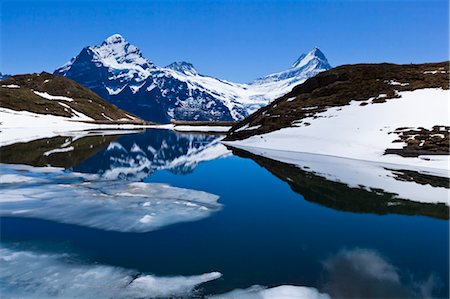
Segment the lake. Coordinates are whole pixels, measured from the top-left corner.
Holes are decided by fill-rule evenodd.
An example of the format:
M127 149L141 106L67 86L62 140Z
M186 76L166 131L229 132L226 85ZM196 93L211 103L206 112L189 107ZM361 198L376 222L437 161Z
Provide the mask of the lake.
M5 297L78 297L89 298L206 297L217 295L239 298L282 285L303 286L334 298L394 298L449 297L449 229L447 205L396 197L391 186L373 188L350 186L304 167L255 155L241 150L229 149L220 143L220 135L182 134L167 130L149 129L123 134L117 131L80 132L59 136L6 144L1 149L1 270L1 291ZM407 184L430 187L430 196L448 195L448 180L406 171L395 172L398 185ZM358 171L358 166L340 161L346 165L346 172ZM320 157L305 157L309 160L326 161ZM333 169L338 173L344 171L337 166Z

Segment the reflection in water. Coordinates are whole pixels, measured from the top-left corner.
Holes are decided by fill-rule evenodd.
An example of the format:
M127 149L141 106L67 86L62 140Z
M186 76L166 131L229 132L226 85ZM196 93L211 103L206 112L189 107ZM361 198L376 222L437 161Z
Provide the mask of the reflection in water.
M190 173L200 162L214 159L228 155L230 153L220 142L220 137L212 135L188 134L178 134L168 130L148 130L144 134L124 136L111 143L103 150L93 157L78 165L73 169L77 171L95 173L100 173L104 179L114 179L118 178L127 179L142 179L159 169L167 169L175 173L183 174Z
M421 215L444 219L449 219L449 207L444 203L435 203L421 202L399 197L397 193L387 192L380 188L370 187L362 185L356 186L351 186L343 180L350 179L345 176L352 172L357 173L357 168L353 169L346 163L344 168L340 163L333 164L332 159L327 156L328 162L326 172L317 172L312 167L316 164L305 162L299 166L252 154L244 150L233 149L233 153L242 157L250 158L276 176L288 183L292 190L300 194L308 201L315 202L334 209L353 212L383 214L394 213L410 215ZM433 181L437 187L429 184L425 185L417 183L411 179L406 181L410 184L427 187L426 191L433 189L438 189L439 193L444 192L444 202L446 202L446 195L448 191L441 183L444 179L429 175L425 176L416 172L408 171L408 178L415 174L414 178L422 178L426 177L429 181ZM393 178L401 176L401 169L391 173ZM397 185L401 184L403 180L398 180ZM326 158L320 157L321 161ZM363 168L363 165L356 165ZM354 163L358 161L348 161Z
M67 172L53 168L37 168L29 166L18 166L2 164L0 170L2 175L0 216L9 216L33 218L51 220L62 223L75 224L105 230L125 232L146 232L175 223L199 220L206 217L220 209L221 205L217 202L218 196L209 193L181 188L177 188L167 185L138 182L118 181L113 184L109 181L98 180L96 175L85 175L74 172Z
M101 174L103 179L123 179L142 180L157 169L167 169L174 173L185 174L192 172L200 162L211 160L231 154L220 142L221 137L217 135L191 134L179 134L169 130L148 130L139 134L119 135L121 131L87 131L73 132L68 136L61 136L11 144L1 147L0 163L21 164L36 166L50 166L71 168L75 171Z
M0 163L23 164L35 166L45 166L49 165L59 167L69 168L74 166L94 155L119 136L113 135L100 135L84 133L84 132L77 136L60 136L49 138L40 139L22 143L16 143L4 146L0 148L1 152L0 159Z
M437 277L430 275L428 279L424 282L413 281L411 275L406 275L393 265L388 262L375 251L366 249L355 249L351 250L344 250L329 258L324 262L325 278L325 283L323 287L323 291L328 293L334 298L431 298L434 290L442 284Z

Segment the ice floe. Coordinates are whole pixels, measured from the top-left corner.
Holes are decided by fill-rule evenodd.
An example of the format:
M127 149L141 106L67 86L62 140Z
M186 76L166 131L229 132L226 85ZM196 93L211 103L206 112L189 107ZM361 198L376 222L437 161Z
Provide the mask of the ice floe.
M264 287L255 285L247 289L239 289L223 294L210 297L212 299L332 299L329 295L324 293L320 293L317 289L311 287L288 285L283 285L275 287L269 288Z
M9 248L2 246L0 250L0 292L3 298L128 298L157 298L188 297L198 285L221 277L220 272L212 272L199 275L185 276L162 277L138 272L139 271L114 266L83 263L70 254L49 253Z
M16 216L49 220L57 222L78 225L105 230L124 232L148 232L175 223L193 221L202 219L221 209L221 205L217 201L219 197L212 194L200 191L174 187L164 184L122 181L99 181L97 176L68 172L61 170L48 173L38 171L33 167L2 164L0 171L6 178L7 184L0 179L2 192L0 211L0 216ZM41 180L39 184L34 184L36 176Z

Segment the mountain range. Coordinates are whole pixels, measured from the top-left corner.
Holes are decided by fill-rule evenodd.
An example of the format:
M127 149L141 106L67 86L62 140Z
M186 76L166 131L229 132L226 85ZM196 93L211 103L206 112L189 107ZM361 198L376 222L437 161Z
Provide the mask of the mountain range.
M128 42L120 34L113 34L99 45L84 47L80 53L53 73L67 77L89 88L111 103L144 119L166 124L172 120L219 121L234 121L241 120L273 100L292 90L294 86L299 84L321 72L331 68L324 54L317 48L299 57L288 70L266 76L247 84L235 83L200 74L191 63L180 61L175 62L165 67L157 66L144 56L138 48Z

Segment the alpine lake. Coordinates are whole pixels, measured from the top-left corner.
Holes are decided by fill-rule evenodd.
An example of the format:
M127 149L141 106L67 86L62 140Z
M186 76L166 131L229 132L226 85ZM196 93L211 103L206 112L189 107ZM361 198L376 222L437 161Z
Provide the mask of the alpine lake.
M1 176L1 224L0 293L7 298L57 298L62 297L85 298L201 298L228 293L238 289L265 288L289 285L313 288L334 298L449 298L449 207L444 204L418 203L407 198L396 204L391 203L393 195L380 189L370 190L331 180L307 169L227 147L220 142L223 136L195 133L179 133L158 128L138 131L100 131L80 132L7 144L0 148ZM448 180L416 178L414 182L448 190ZM138 278L143 285L136 285Z

